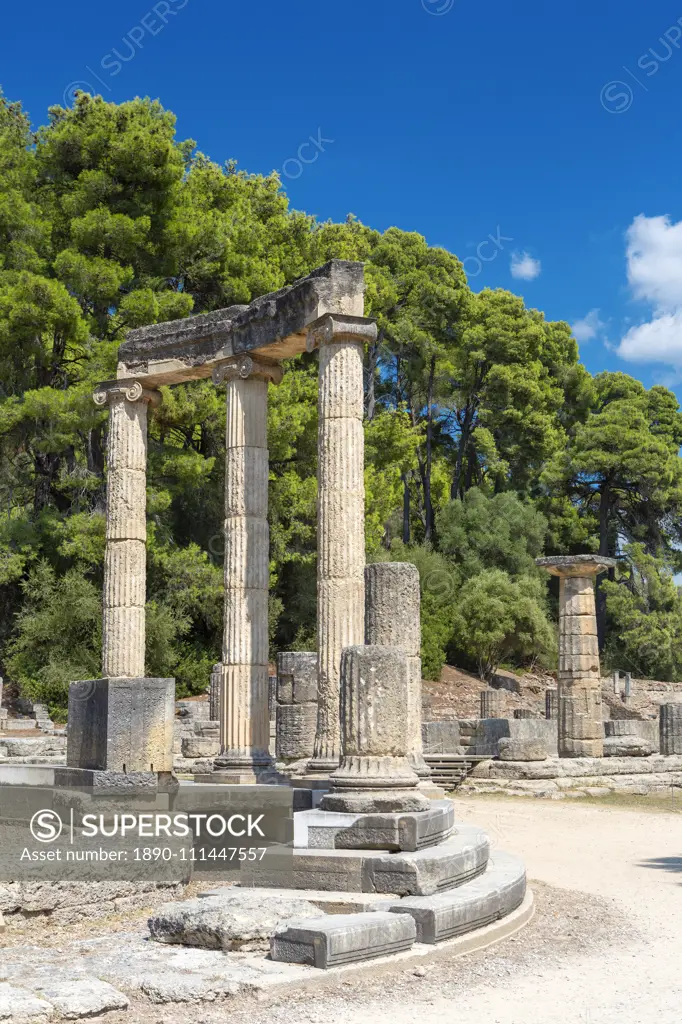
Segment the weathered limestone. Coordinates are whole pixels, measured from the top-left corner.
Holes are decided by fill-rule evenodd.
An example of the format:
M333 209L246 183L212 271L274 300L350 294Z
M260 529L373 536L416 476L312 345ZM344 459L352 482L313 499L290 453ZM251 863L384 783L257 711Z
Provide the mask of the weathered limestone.
M558 689L551 687L545 691L545 716L547 720L558 720Z
M534 718L533 712L528 709L518 708L513 710L513 718L516 720L528 720Z
M318 720L314 754L310 767L313 772L335 771L340 759L339 698L341 651L364 640L364 580L365 550L364 515L363 355L363 345L377 337L376 323L361 316L326 315L309 328L308 350L319 347L318 508Z
M460 739L460 725L458 720L445 722L422 722L422 745L424 754L457 754L461 752Z
M503 695L500 690L492 689L482 690L480 696L480 719L503 718Z
M163 773L172 772L175 699L175 680L152 678L104 678L71 683L69 690L67 749L67 764L69 768L123 773L127 775L134 772Z
M278 759L295 760L311 757L313 753L317 723L317 654L310 652L282 652L277 657L276 754Z
M224 571L225 591L221 699L221 755L215 762L217 770L237 773L234 781L256 781L256 776L272 766L269 743L268 674L268 601L269 567L267 409L268 380L279 383L283 372L277 364L257 361L245 355L214 370L214 383L226 382L227 400L225 498L225 542Z
M682 703L661 705L660 712L660 752L665 755L682 754Z
M308 327L328 314L362 318L364 310L364 268L362 263L342 260L332 260L293 284L278 291L261 296L248 305L235 306L205 314L131 330L119 350L118 378L125 379L131 377L141 380L146 386L157 386L210 377L213 370L229 359L244 354L273 361L283 359L304 351Z
M213 665L210 677L209 704L209 717L211 721L220 721L220 700L222 677L222 666L220 662Z
M107 450L107 494L106 539L103 599L103 677L144 678L146 579L146 496L147 410L149 405L158 405L161 399L158 392L146 390L138 381L123 384L101 385L93 396L97 406L109 405L110 411Z
M431 771L424 760L422 742L420 584L418 568L411 563L379 562L365 567L365 641L366 645L393 646L403 650L407 658L408 672L408 701L406 709L408 733L408 755L412 766L420 778L430 778Z
M543 761L549 759L546 745L542 739L514 739L510 737L501 737L498 742L499 756L501 760L510 761Z
M454 806L450 800L432 801L428 811L411 813L353 814L314 810L298 812L294 818L294 845L301 848L332 849L381 850L411 852L438 845L451 835L454 825Z
M604 739L598 640L594 592L594 581L597 575L616 565L616 559L588 554L572 556L560 556L536 559L537 564L560 578L559 665L558 679L559 701L559 755L565 757L602 757L604 753Z
M371 646L346 647L342 655L341 715L343 732L343 757L341 766L331 775L332 791L323 797L320 806L323 810L365 813L427 810L430 801L417 790L419 780L408 760L408 730L405 712L408 698L408 679L407 658L401 650L393 647Z
M416 936L416 925L409 915L393 915L387 912L378 912L343 915L330 915L302 922L292 921L284 924L277 929L271 944L271 960L309 965L321 969L327 969L408 950L414 943Z

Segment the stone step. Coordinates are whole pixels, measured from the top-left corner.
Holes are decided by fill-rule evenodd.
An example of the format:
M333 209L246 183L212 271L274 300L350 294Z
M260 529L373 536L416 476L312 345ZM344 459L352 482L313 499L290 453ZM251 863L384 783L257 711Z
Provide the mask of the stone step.
M524 865L518 858L500 851L495 851L484 872L480 876L449 892L428 896L406 897L387 906L385 902L376 905L376 910L389 910L397 914L408 914L414 918L417 930L417 942L433 944L450 939L490 924L514 911L523 901L526 889L526 874Z
M487 835L479 827L459 824L448 839L436 846L414 852L391 853L367 850L288 849L271 847L259 862L242 864L240 872L240 884L247 885L285 888L387 893L398 895L429 895L459 886L483 872L488 861L490 847Z
M449 837L454 826L454 806L450 800L433 800L428 810L421 812L359 814L313 810L297 813L294 818L294 841L296 847L327 849L356 849L412 852L437 845Z
M416 927L413 919L408 915L377 912L343 915L333 915L301 921L289 921L280 926L271 940L271 957L273 961L304 964L321 969L328 969L409 950L416 940Z

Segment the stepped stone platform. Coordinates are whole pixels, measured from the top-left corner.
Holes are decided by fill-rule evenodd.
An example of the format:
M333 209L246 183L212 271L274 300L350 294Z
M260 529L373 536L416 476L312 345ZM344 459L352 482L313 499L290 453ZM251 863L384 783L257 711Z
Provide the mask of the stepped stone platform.
M436 845L449 837L454 826L454 807L450 800L433 801L429 810L422 812L365 815L313 810L295 815L296 832L294 840L296 846L325 849L367 849L412 852Z
M383 912L341 915L314 918L306 921L291 921L278 927L271 941L271 957L273 961L306 964L322 970L397 953L410 949L416 940L416 929L414 921L407 915L393 915Z

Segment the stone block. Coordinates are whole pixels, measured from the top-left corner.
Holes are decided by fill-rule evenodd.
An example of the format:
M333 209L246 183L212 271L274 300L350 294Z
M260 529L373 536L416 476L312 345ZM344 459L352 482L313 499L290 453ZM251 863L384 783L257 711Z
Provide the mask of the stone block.
M660 752L665 755L682 754L682 702L673 704L663 704L660 708Z
M44 1020L53 1014L53 1006L45 1000L37 997L28 991L4 982L0 982L0 1020L6 1020L15 1021L31 1019Z
M460 724L457 720L452 722L426 722L422 724L422 741L424 753L429 754L445 753L456 754L460 752Z
M289 760L296 760L311 757L313 753L317 722L317 704L291 704L289 705L279 705L276 710L276 755L278 759Z
M296 704L315 703L317 699L318 687L317 676L318 670L316 652L281 652L277 658L277 699L280 704Z
M319 917L320 910L301 896L269 898L245 889L231 888L209 896L165 904L158 908L148 921L151 937L158 942L214 949L230 950L267 948L271 937L282 923L294 918L298 920Z
M545 693L545 714L546 720L552 721L558 719L558 690L555 688L548 688Z
M523 739L501 738L498 744L499 756L502 761L543 761L549 757L546 745L541 739Z
M639 737L652 746L654 752L658 752L659 746L659 722L653 719L649 720L629 719L612 719L604 722L605 737L619 737L632 736Z
M62 981L57 979L36 989L36 994L42 999L48 1000L61 1017L68 1020L96 1017L114 1010L126 1010L129 1005L128 997L109 984L96 978L86 977Z
M195 735L183 738L181 746L181 752L183 757L192 759L208 757L209 758L217 756L220 752L220 737L204 737Z
M331 915L304 922L293 921L278 928L271 942L271 958L275 961L304 964L325 970L397 953L410 949L416 938L416 925L410 916L378 912L347 915ZM398 928L393 924L397 921L401 922Z
M523 720L532 719L535 717L532 711L528 709L518 708L513 710L513 718L517 720Z
M72 768L121 772L171 772L173 767L173 733L175 709L175 680L154 678L105 678L72 683L69 690L67 765Z
M454 806L450 800L432 801L429 810L417 813L356 815L314 810L295 815L295 831L302 839L295 839L296 844L328 849L356 849L412 852L439 844L450 835L454 826Z
M608 757L619 757L623 756L630 757L647 757L658 752L658 744L654 745L651 741L642 736L631 735L605 737L603 744L603 756Z
M381 854L374 857L367 856L363 865L363 890L384 893L427 895L448 890L463 884L483 872L488 861L490 850L488 837L481 829L474 826L458 825L454 833L439 845L412 853Z
M429 944L436 944L485 926L513 912L523 901L526 889L526 875L524 866L519 859L497 851L482 875L460 887L445 893L423 897L407 897L390 905L390 912L401 915L408 914L414 919L417 930L417 941Z
M421 645L420 612L420 583L418 568L411 563L379 562L365 566L365 639L367 644L400 647L407 656L419 657Z

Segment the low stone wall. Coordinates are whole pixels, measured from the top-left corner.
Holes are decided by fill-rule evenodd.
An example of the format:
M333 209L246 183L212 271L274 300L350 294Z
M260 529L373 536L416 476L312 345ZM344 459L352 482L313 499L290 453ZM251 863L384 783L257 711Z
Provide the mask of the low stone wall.
M554 758L541 762L509 762L490 760L477 764L461 788L463 792L493 793L554 798L607 795L611 793L627 793L635 795L670 794L672 788L682 788L682 756L653 755L648 757ZM678 801L682 807L682 793Z
M510 738L514 740L540 740L545 746L548 756L556 757L558 753L558 733L556 721L538 718L524 719L492 718L494 719L473 719L459 721L460 741L463 752L476 756L497 756L499 739ZM454 753L458 751L448 751Z
M186 886L179 883L133 882L128 881L96 882L0 882L0 915L8 928L23 928L36 919L44 927L46 920L59 925L68 925L82 920L100 918L113 914L141 910L182 895Z

